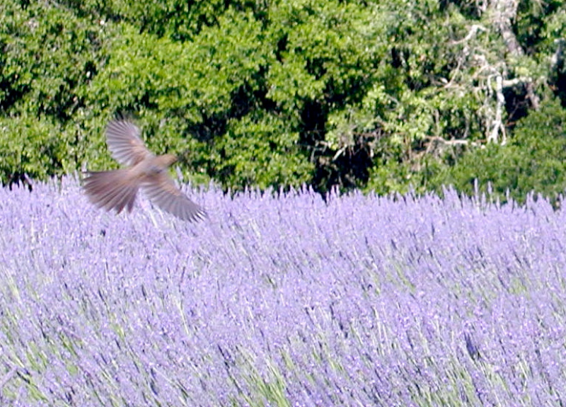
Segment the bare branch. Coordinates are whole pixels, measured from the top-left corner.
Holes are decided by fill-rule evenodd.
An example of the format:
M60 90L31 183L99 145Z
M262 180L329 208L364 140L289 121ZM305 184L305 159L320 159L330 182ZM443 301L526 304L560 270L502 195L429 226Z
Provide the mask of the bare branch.
M456 41L451 41L450 45L455 45L467 42L471 39L476 36L477 32L480 31L486 32L487 30L486 28L480 25L475 24L470 27L470 31L468 33L463 39Z
M516 58L524 56L524 52L512 28L512 21L516 19L517 17L518 0L492 0L491 4L493 12L492 23L496 30L501 34L506 47L510 55ZM540 101L534 90L534 84L531 82L526 82L525 87L526 87L527 95L533 109L537 110L539 106Z
M502 145L506 143L506 138L505 127L502 121L502 112L504 108L505 103L505 99L503 93L503 81L501 75L495 75L495 89L497 101L496 104L495 118L492 124L492 129L488 137L487 141L497 143L498 139L499 132L501 131Z

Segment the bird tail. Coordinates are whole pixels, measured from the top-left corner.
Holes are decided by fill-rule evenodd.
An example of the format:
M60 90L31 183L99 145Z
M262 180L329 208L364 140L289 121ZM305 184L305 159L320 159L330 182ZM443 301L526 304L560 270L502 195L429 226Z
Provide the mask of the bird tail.
M99 172L88 172L83 187L90 201L99 208L103 208L107 210L115 209L118 214L125 208L131 213L139 187L139 182L132 178L128 169L118 169L118 170Z

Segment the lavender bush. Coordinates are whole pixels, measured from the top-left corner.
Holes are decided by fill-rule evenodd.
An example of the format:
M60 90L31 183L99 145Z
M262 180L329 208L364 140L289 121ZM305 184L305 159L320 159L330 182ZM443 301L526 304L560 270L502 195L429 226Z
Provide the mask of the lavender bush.
M133 214L116 216L92 208L81 193L77 182L69 177L60 184L37 185L32 193L24 189L0 190L0 405L31 406L240 406L326 406L561 405L565 404L566 232L565 211L554 211L545 200L531 200L524 207L491 205L476 199L461 199L449 190L443 200L435 196L382 198L357 194L331 198L327 204L309 190L277 196L252 192L230 198L215 190L187 193L208 209L210 221L194 224L182 222L151 207L142 199Z

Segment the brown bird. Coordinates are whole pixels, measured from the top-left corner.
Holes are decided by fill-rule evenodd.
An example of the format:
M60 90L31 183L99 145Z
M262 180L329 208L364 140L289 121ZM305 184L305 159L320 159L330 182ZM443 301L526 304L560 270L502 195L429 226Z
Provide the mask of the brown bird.
M140 129L130 121L122 119L110 121L107 127L107 144L114 158L120 163L129 167L112 171L92 172L87 172L87 176L84 180L84 189L90 201L98 207L108 210L114 209L119 213L125 208L131 213L139 189L141 188L151 201L163 210L183 220L192 221L202 219L207 216L203 208L190 200L178 189L166 169L178 160L176 156L168 154L157 156L148 150L140 136Z

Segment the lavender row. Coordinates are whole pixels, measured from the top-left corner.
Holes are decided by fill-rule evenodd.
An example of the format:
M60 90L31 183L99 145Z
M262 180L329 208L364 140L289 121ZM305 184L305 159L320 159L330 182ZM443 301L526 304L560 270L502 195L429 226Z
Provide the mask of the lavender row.
M451 190L441 199L433 195L422 197L331 196L327 203L308 189L282 194L249 192L230 197L217 190L186 192L209 210L210 221L194 224L178 221L141 199L132 214L115 216L90 207L74 178L59 183L37 185L31 193L24 189L0 190L0 401L2 405L117 405L208 406L212 405L295 406L370 405L563 405L565 389L565 215L540 198L523 206L489 204L479 199L460 198Z

